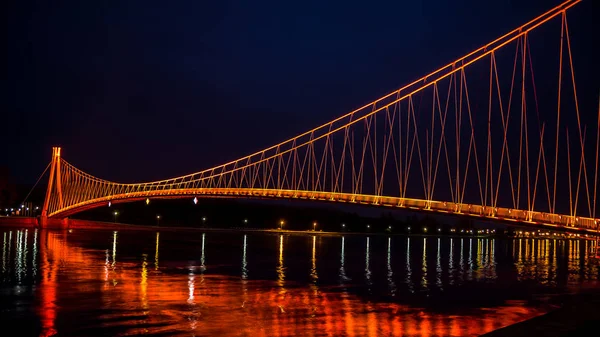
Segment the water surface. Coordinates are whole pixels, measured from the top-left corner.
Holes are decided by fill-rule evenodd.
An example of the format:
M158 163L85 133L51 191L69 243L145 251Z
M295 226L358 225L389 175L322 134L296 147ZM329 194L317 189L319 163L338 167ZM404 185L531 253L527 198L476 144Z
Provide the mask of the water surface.
M475 336L542 314L554 308L553 299L556 295L596 286L599 278L598 264L591 258L596 242L583 240L464 238L405 236L325 236L187 231L83 231L13 230L0 231L3 242L0 293L1 323L19 335L100 336L156 335L219 336Z

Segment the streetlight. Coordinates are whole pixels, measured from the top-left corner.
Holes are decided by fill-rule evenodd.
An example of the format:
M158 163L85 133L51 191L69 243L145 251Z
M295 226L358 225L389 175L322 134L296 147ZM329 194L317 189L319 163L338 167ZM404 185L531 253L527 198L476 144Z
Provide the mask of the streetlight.
M370 224L367 224L366 227L368 231L370 228Z
M161 217L162 216L158 215L156 217L157 222L157 226L159 226L159 222Z
M409 225L407 228L408 233L409 232L411 231L411 227Z
M423 230L426 234L428 229L427 228L427 227L423 227Z
M317 222L313 222L313 231L316 231Z
M345 230L346 225L343 223L342 222L342 226L341 224L343 230Z
M118 211L115 211L114 214L114 221L116 224L116 220L118 215Z
M280 229L281 230L284 224L284 220L280 220L280 224L279 222L280 226L279 230Z
M206 221L206 217L202 217L202 222L204 227Z
M248 223L248 219L244 219L244 221L243 221L245 225Z

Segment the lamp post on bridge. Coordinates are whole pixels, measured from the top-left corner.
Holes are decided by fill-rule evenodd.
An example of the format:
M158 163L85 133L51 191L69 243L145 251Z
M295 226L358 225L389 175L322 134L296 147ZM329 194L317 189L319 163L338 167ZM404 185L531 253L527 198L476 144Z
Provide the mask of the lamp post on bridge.
M116 211L112 214L114 214L114 221L116 224L118 213L119 215L118 211Z
M156 217L157 226L159 226L159 224L161 217L162 216L158 215Z

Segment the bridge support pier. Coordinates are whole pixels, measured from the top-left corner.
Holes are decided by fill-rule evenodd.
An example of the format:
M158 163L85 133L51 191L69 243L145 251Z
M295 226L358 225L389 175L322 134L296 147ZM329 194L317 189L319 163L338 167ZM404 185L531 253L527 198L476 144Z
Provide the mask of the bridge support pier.
M42 216L44 215L40 216L39 216L37 220L38 228L43 229L47 228L48 223L48 219L47 216Z
M68 229L70 226L70 219L68 218L59 219L49 218L46 216L40 216L37 220L37 227L40 229Z

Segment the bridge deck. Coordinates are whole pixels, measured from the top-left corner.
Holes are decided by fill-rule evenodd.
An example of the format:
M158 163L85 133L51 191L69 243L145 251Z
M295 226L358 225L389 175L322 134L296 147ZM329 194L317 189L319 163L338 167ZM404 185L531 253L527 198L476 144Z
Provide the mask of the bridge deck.
M156 191L149 191L119 194L78 203L51 214L48 217L62 218L89 209L99 207L108 203L131 202L153 197L157 198L164 197L173 197L180 198L196 196L211 196L296 199L315 200L346 203L363 204L386 207L399 208L455 214L495 220L561 227L576 227L591 230L598 230L600 219L515 209L509 208L450 202L382 196L310 191L259 189L219 188L200 188L196 189L179 189Z

